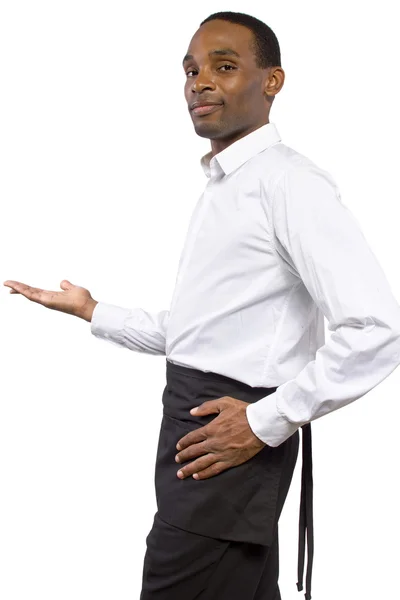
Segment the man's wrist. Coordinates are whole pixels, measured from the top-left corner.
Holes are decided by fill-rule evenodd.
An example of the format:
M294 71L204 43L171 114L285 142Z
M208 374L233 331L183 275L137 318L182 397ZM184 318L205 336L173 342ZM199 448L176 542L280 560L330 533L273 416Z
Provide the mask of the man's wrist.
M286 382L280 386L273 393L266 396L257 401L250 404L246 407L246 414L249 425L255 436L268 445L274 447L278 446L288 438L300 427L301 423L292 423L279 413L276 402L278 393L280 394L288 382Z
M95 299L90 299L85 305L82 310L80 314L78 316L83 319L89 322L91 322L93 314L95 308L98 303Z

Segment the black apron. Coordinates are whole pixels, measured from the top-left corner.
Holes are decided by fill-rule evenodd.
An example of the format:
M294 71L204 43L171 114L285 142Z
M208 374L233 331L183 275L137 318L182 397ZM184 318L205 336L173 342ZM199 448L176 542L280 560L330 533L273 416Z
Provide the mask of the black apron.
M197 417L189 413L190 409L201 404L205 401L230 396L246 402L253 403L274 392L277 388L252 387L244 383L220 374L176 365L166 359L166 386L163 393L163 414L156 457L155 478L156 499L159 516L168 523L190 532L224 540L247 542L271 546L275 537L279 518L289 489L298 454L299 440L298 431L277 447L266 446L249 460L208 479L195 480L191 475L182 480L177 477L177 472L183 463L175 463L177 441L194 429L203 427L216 417L217 413ZM309 424L303 427L303 462L299 533L298 591L302 589L306 528L308 545L307 586L306 600L310 598L312 556L312 487L311 432Z

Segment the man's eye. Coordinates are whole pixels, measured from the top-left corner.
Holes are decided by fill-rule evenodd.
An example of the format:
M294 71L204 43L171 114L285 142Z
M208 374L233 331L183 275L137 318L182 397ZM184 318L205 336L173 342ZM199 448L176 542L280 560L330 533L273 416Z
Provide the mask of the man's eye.
M231 69L235 69L235 67L229 64L225 64L218 68L227 67L229 67ZM191 70L186 72L186 74L188 77L190 73L195 72L195 70Z

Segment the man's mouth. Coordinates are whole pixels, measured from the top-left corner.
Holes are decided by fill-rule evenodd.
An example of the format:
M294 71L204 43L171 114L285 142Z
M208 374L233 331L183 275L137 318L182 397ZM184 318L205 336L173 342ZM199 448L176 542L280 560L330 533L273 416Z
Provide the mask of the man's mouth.
M192 113L196 115L203 115L208 114L214 112L222 106L221 104L215 104L213 105L209 105L199 106L192 109Z

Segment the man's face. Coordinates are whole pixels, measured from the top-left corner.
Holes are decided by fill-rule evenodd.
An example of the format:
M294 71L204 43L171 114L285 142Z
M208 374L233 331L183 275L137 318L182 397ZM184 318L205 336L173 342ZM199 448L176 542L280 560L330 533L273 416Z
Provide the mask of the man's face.
M184 92L188 107L196 132L200 136L214 140L213 149L219 151L241 137L268 122L271 97L283 86L283 79L280 74L268 84L271 69L261 69L256 66L256 59L252 48L253 34L247 27L217 19L203 24L192 37L187 52L192 58L185 58L183 65L186 76ZM211 112L191 110L194 102L213 102L219 105L209 107ZM271 93L266 95L267 84Z

